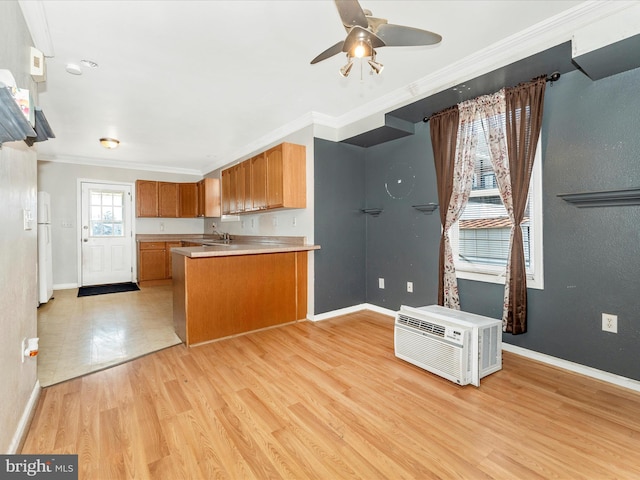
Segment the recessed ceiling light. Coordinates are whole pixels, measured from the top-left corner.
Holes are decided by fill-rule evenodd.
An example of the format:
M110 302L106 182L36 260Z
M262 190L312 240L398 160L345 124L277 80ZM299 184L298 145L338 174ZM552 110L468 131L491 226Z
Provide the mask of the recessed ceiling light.
M99 139L100 144L105 148L109 149L113 149L117 148L120 142L117 139L106 137Z
M80 61L85 67L95 69L93 68L98 68L98 64L92 60L84 59Z
M75 75L82 75L82 71L80 67L79 66L75 64L70 63L65 66L65 70L69 73Z

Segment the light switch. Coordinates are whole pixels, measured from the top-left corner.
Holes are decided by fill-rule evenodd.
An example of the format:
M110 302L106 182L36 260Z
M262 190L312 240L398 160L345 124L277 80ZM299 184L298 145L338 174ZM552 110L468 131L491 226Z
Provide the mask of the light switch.
M31 230L32 228L33 219L31 210L27 209L23 209L23 218L24 230Z

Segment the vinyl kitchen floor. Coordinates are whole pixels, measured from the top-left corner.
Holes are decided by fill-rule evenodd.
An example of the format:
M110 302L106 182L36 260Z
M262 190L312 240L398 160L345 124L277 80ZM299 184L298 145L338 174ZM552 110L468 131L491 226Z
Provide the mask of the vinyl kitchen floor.
M172 286L146 287L138 291L83 297L77 298L78 289L58 290L54 292L54 299L38 308L38 334L39 338L38 375L41 386L47 386L103 369L176 344L181 343L174 331L172 313Z

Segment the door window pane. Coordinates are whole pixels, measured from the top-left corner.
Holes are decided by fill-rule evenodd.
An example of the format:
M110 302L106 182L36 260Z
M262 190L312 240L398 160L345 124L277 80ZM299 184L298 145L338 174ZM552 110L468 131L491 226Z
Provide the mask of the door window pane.
M123 211L124 193L106 190L90 190L90 210L91 214L90 227L90 235L94 237L120 237L124 236L123 223Z

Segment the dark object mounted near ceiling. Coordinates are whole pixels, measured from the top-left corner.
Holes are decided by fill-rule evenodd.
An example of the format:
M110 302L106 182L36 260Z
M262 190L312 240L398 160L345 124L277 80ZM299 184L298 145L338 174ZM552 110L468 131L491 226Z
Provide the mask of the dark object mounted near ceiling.
M386 19L373 17L371 12L362 8L357 0L334 0L347 35L345 39L340 41L315 57L311 62L312 65L342 52L346 53L348 63L340 69L341 76L348 76L353 64L353 59L369 57L368 63L374 73L379 74L384 66L376 61L376 48L388 46L420 46L438 44L442 39L441 35L428 31L399 25L389 24Z
M0 145L5 142L18 141L24 140L27 145L31 146L36 142L45 141L51 138L56 138L40 107L34 107L35 121L35 125L33 128L16 102L9 87L0 82Z
M29 136L35 137L37 134L31 126L29 122L25 117L21 109L16 102L9 87L0 82L0 145L5 142L25 140Z
M34 129L36 133L35 137L30 136L25 139L25 143L30 146L37 142L47 141L50 138L55 138L55 135L52 130L45 116L40 107L35 107L35 125Z

